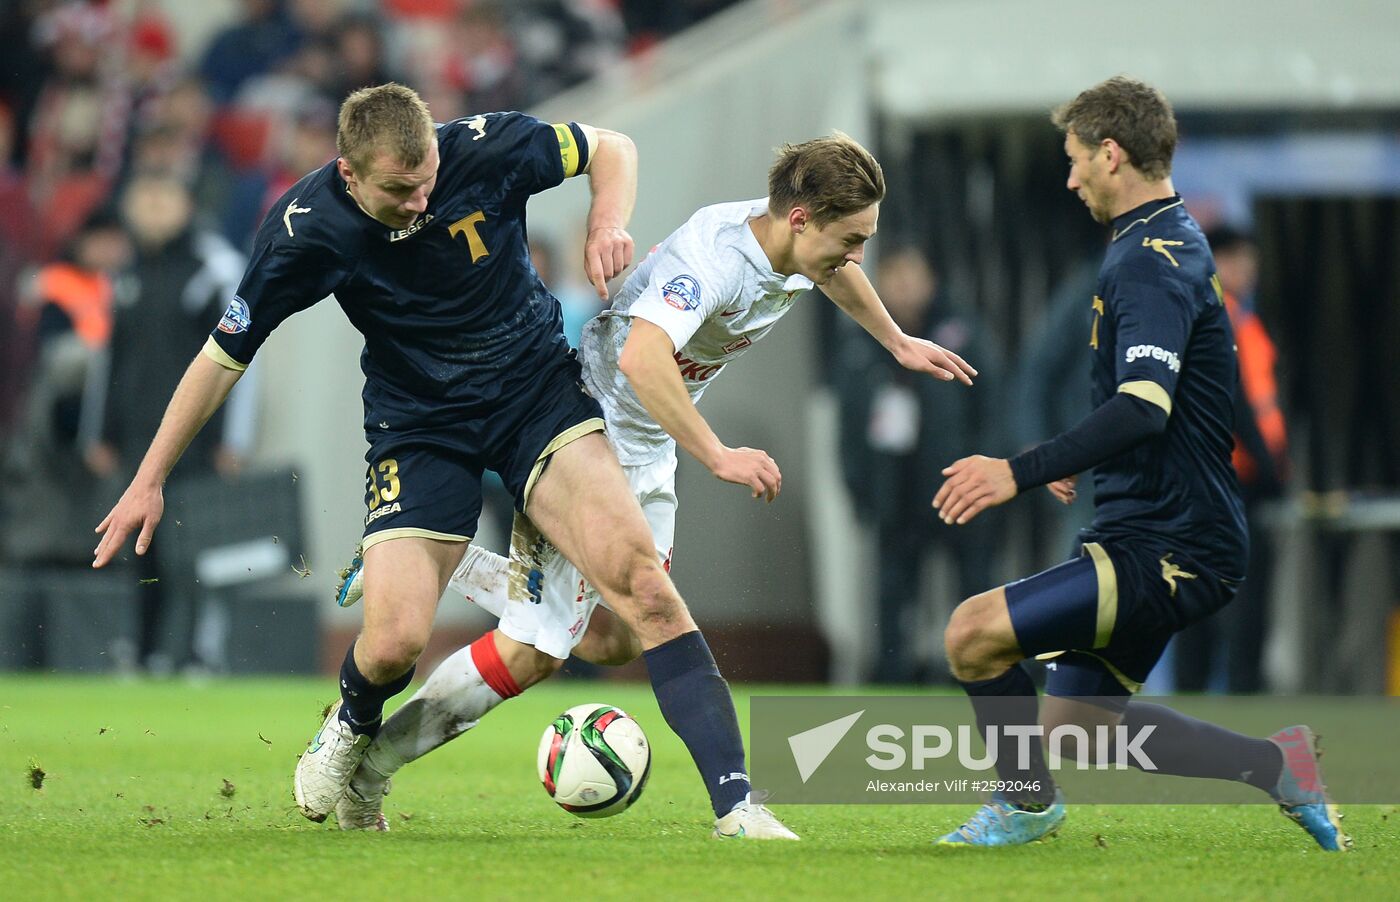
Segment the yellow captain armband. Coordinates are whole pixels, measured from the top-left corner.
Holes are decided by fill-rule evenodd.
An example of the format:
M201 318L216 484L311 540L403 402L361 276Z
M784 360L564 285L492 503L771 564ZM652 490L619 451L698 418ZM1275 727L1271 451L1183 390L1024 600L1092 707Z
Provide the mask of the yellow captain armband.
M557 135L565 179L578 174L581 155L580 149L568 124L553 124L552 127Z
M241 372L247 369L248 364L238 362L225 352L211 336L206 339L202 350L205 355L224 368Z

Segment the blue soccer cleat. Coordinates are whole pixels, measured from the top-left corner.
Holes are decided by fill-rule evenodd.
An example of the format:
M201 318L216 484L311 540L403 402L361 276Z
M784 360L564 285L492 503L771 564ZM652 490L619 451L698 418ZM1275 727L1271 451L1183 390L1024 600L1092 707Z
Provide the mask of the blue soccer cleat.
M1326 851L1346 851L1352 849L1353 841L1342 829L1341 822L1343 815L1327 796L1320 769L1317 737L1307 725L1296 725L1282 729L1267 738L1282 751L1283 765L1278 782L1270 794L1278 802L1281 812L1300 826Z
M1043 841L1053 836L1066 819L1066 808L1062 792L1057 788L1053 802L1042 811L1025 810L1003 799L994 798L983 806L961 827L937 840L936 844L942 846L977 847L995 847L1016 846Z
M349 565L340 571L341 582L336 587L336 603L341 607L350 607L357 603L363 596L363 553L358 547Z

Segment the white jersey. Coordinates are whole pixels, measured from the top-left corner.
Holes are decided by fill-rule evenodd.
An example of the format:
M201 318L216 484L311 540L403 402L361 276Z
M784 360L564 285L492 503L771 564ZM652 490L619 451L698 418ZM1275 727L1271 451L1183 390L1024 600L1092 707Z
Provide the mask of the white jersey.
M806 276L776 274L748 223L767 211L767 198L704 207L656 247L623 284L611 307L586 324L581 345L585 384L604 409L610 440L623 466L642 465L674 452L674 441L647 412L617 365L634 317L645 319L667 332L677 350L675 356L692 402L698 402L706 387L728 363L765 335L791 306L796 295L815 286Z

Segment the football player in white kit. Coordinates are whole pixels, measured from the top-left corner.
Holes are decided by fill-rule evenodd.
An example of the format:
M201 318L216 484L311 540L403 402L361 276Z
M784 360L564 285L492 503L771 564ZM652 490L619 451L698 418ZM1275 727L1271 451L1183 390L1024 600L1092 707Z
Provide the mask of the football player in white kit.
M769 173L769 197L704 207L657 246L627 279L610 307L585 326L581 349L585 385L605 410L609 437L652 530L656 551L669 570L676 510L675 479L678 445L723 481L742 485L771 503L783 482L778 465L762 450L724 445L695 406L708 385L731 362L769 332L800 295L816 285L908 369L969 385L976 371L956 355L924 339L906 335L892 320L860 266L867 241L874 235L885 184L878 162L856 141L838 134L782 148ZM642 654L642 646L566 558L556 552L522 514L517 512L509 559L471 544L449 585L501 619L497 629L477 642L493 642L500 656L474 654L475 643L446 658L414 696L389 718L370 747L336 811L342 829L388 830L381 808L389 777L401 767L466 731L497 704L554 673L572 653L595 664L625 664ZM716 820L715 836L797 839L761 804L744 804ZM342 606L357 601L362 570L357 556L337 594Z

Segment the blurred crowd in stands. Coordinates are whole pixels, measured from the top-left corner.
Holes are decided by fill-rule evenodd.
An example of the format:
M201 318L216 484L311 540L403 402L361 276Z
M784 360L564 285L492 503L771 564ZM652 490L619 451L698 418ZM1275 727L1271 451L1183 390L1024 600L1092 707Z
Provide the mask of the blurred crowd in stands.
M480 111L529 108L729 4L732 0L265 0L240 0L228 7L233 17L198 46L189 46L159 3L148 0L6 0L0 20L0 315L0 437L11 430L41 339L62 322L92 349L105 345L111 330L114 282L131 265L130 226L119 198L135 175L158 172L176 181L192 200L198 226L242 252L271 201L302 175L332 158L338 101L357 87L396 79L417 87L441 121ZM32 267L60 266L35 279Z
M83 568L91 558L91 531L112 491L133 473L175 384L237 286L255 229L273 202L301 176L334 158L337 105L354 89L395 79L418 88L439 120L498 109L524 109L652 48L658 41L728 5L734 0L235 0L195 14L166 0L3 0L0 8L0 462L7 489L0 500L0 567ZM225 478L237 472L253 440L256 378L249 378L182 465L182 478ZM162 606L159 563L153 559L138 567L153 622ZM186 34L178 26L203 17L208 35ZM140 657L150 654L155 625L146 622ZM597 308L570 317L574 330Z

